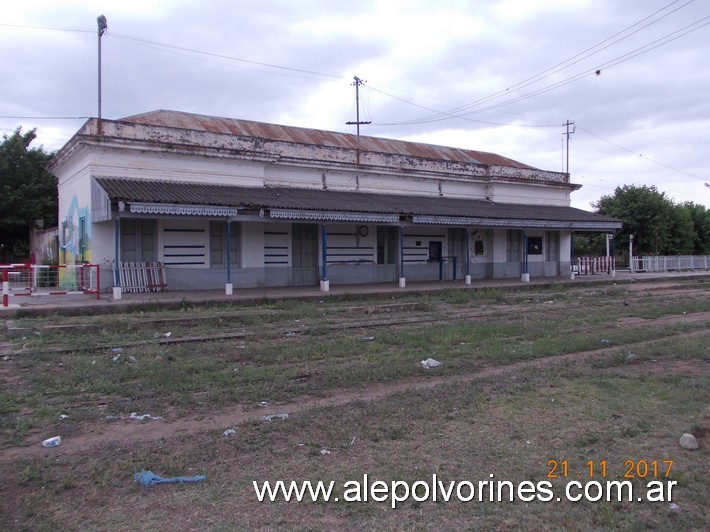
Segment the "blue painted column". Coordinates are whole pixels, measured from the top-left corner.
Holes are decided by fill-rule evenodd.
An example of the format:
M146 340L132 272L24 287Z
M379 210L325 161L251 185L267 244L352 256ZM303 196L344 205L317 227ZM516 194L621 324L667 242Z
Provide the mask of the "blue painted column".
M119 265L119 247L120 225L120 221L118 217L115 220L114 248L115 255L114 268L114 286L118 287L120 286Z
M227 277L225 287L225 295L233 295L233 284L231 278L231 219L228 218L226 224L226 261Z
M523 272L521 276L521 280L525 282L529 282L528 259L528 236L526 230L523 233Z
M328 280L327 267L327 234L326 225L322 223L322 267L321 280L326 281Z
M470 247L470 239L471 237L470 228L466 228L466 269L465 284L471 284L471 277L470 268L471 264Z
M120 218L115 217L114 242L114 251L115 255L114 264L114 276L113 299L121 299L122 292L120 278L119 268L120 252L119 254L120 246Z
M405 275L404 268L404 240L403 227L401 226L399 227L400 241L400 259L399 263L400 266L399 287L403 289L406 285Z
M320 290L324 292L329 292L329 284L327 268L327 234L326 225L322 224L321 228L322 238L321 237L322 245L322 267L320 283Z

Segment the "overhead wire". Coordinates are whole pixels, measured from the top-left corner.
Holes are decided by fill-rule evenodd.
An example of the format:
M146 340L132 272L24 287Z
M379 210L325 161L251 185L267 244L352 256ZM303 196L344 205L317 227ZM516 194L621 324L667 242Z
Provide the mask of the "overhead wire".
M706 179L691 173L687 172L653 159L610 140L588 130L576 123L576 128L596 138L627 152L637 156L655 164L659 165L665 168L685 175L705 182Z
M682 0L674 0L674 1L641 20L607 38L600 42L553 66L548 68L542 72L486 97L484 97L456 109L457 112L498 98L536 83L568 68L620 42L676 12L696 0L688 0L682 5L628 34L600 48L600 46L620 35L621 35L672 6Z
M376 123L372 125L414 125L437 122L454 118L491 125L523 125L500 122L472 119L469 115L492 110L537 96L578 80L602 69L608 69L634 57L645 53L694 31L710 23L708 22L692 29L688 29L710 18L705 18L603 64L537 90L487 107L472 109L476 106L501 97L505 94L521 89L561 71L625 39L685 7L695 0L687 0L683 4L601 48L600 46L638 26L683 0L675 0L669 4L591 47L529 78L488 96L447 111L440 111L396 96L368 84L367 87L386 96L419 108L435 113L426 117L402 122ZM292 73L286 74L269 70L253 69L258 72L280 75L293 75L309 79L313 76L335 80L346 79L343 75L332 74L262 62L185 47L172 45L111 32L110 36L172 53L178 53L194 59L201 59L192 54L259 66ZM89 30L64 27L0 24L0 26L80 32L89 33ZM524 127L557 127L559 124L531 124ZM689 30L671 39L670 37L685 30Z
M110 38L114 38L133 42L165 51L172 50L194 54L237 62L261 66L277 70L282 70L295 73L337 80L346 79L346 76L342 75L326 73L316 71L285 66L272 63L261 62L212 52L208 52L191 48L157 42L108 31L105 35ZM0 23L0 27L6 27L32 29L86 33L96 33L96 30L91 30L81 29L59 26L48 26L24 25ZM258 70L261 72L274 74L278 73L265 70ZM194 56L184 55L188 57L196 58Z
M390 97L435 113L418 119L377 125L414 125L437 122L454 118L462 119L472 114L491 110L527 99L579 80L602 69L608 69L627 60L657 48L703 27L709 23L700 24L710 18L706 17L607 62L560 81L526 94L486 107L473 109L478 105L497 99L506 94L510 94L511 90L516 91L533 84L580 62L642 30L683 8L695 0L690 0L630 33L601 48L600 46L646 21L682 0L675 0L661 9L595 45L547 69L536 75L502 90L464 105L456 107L447 111L438 111L389 94L383 91L381 93ZM599 47L599 49L575 61L571 61ZM683 34L675 35L686 30ZM556 68L566 64L563 68ZM479 121L485 123L491 122Z
M85 116L18 116L0 115L0 119L7 119L30 120L75 120L88 119L91 117Z
M618 65L631 59L660 47L710 24L710 15L676 31L615 58L605 63L596 66L565 79L534 91L497 104L475 110L471 112L482 112L497 109L504 106L519 102L575 82L585 77L589 76ZM672 38L670 37L695 25L699 25L698 26Z
M308 74L308 75L334 79L346 79L347 76L319 72L311 70L290 67L269 63L257 61L221 54L210 52L179 46L156 42L120 34L112 33L107 34L120 40L121 39L158 48L163 48L221 59L254 65L301 74ZM260 71L263 72L272 73L268 71Z
M620 42L678 11L694 1L690 0L631 32L627 32L683 0L675 0L644 18L598 43L547 69L507 88L464 105L445 111L441 111L401 98L370 85L365 85L371 90L402 102L428 111L435 114L406 122L372 123L377 126L412 125L441 121L453 118L478 123L493 125L531 127L558 127L560 124L534 124L506 123L474 119L468 116L472 114L497 109L545 93L583 78L602 69L608 69L673 41L710 24L710 16L701 19L662 37L595 67L532 92L486 107L474 109L478 105L489 102L538 82L566 69ZM314 76L336 80L346 79L344 76L262 62L153 41L110 32L109 36L146 46L196 59L202 56L263 67L276 70L282 70L289 73L258 69L251 70L264 73L310 78ZM646 157L596 134L578 125L579 129L609 144L671 170L702 180L700 177ZM93 33L95 31L65 27L17 25L1 23L0 26L9 27L39 29L85 33ZM28 116L5 116L1 119L52 120L76 120L89 118L84 116L60 116L56 117Z
M478 123L494 125L500 125L504 126L517 125L527 127L558 127L560 124L527 124L505 123L481 120L470 118L464 115L460 115L443 111L438 111L433 109L407 100L393 95L376 88L370 85L366 85L372 90L394 99L425 110L435 112L446 117L436 120L411 121L401 122L390 122L392 123L381 122L374 123L371 125L378 126L415 125L425 123L430 123L436 121L446 120L452 118Z

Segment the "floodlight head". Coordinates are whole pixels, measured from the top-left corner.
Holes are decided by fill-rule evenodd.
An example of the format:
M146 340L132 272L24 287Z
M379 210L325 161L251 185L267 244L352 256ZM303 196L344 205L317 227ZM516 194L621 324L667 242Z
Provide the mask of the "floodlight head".
M107 21L106 16L102 15L98 17L97 16L98 30L100 36L104 34L107 29Z

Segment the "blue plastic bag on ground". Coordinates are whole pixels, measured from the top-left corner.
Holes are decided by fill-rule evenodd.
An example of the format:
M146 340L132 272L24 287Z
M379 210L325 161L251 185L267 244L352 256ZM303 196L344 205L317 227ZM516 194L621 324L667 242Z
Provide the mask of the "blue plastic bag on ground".
M183 476L179 477L165 478L153 473L153 472L144 470L134 474L134 480L143 487L149 487L157 484L168 483L182 483L201 482L206 480L206 475L199 475L191 477L185 477Z

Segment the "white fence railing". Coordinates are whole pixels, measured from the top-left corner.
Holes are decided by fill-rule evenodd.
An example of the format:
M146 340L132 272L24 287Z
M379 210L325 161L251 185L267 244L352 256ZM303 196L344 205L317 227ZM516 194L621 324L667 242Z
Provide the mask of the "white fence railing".
M616 262L615 258L610 256L611 257L578 257L574 265L574 272L581 275L594 274L609 274L616 270Z
M687 270L710 269L710 255L705 255L691 256L683 255L681 256L636 256L632 258L631 267L631 271L648 272L678 271L683 270Z

